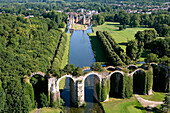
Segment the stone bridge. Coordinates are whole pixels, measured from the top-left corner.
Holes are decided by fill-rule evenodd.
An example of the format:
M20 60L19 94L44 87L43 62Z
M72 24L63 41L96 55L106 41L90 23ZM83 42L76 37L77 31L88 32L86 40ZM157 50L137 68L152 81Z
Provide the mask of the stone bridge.
M80 102L80 106L81 105L85 102L85 82L86 78L93 75L97 81L98 78L99 84L100 86L102 82L102 81L106 80L110 80L111 76L116 74L113 73L118 73L124 76L126 72L127 77L128 76L131 76L133 79L133 76L136 72L141 71L145 73L147 70L142 69L144 68L139 68L135 65L130 65L125 68L119 68L111 66L105 67L105 71L103 72L97 72L93 71L86 73L86 74L79 77L74 76L70 75L63 75L63 76L59 78L55 77L52 77L48 78L48 87L49 97L51 93L52 95L53 93L53 100L60 99L60 94L59 85L60 81L64 78L70 78L70 94L71 100L73 103ZM132 66L136 68L133 72L127 72L128 68ZM35 73L31 74L31 77L36 74L40 74L40 75L44 76L45 74L38 72L39 73ZM147 94L152 94L152 86ZM107 70L110 68L117 69L113 71L111 71ZM97 94L95 92L93 96L97 98ZM107 95L107 99L104 101L108 101L109 99L109 95ZM89 68L86 67L86 68L82 70L89 69Z
M57 79L56 77L49 78L48 89L49 92L53 93L54 97L54 101L55 100L58 98L60 98L60 95L59 84L62 79L66 77L70 78L70 81L73 81L70 83L70 87L71 93L70 91L71 100L72 102L76 102L79 101L81 105L85 102L85 91L84 86L85 88L85 82L86 78L92 75L96 77L96 79L98 79L101 86L101 81L106 79L109 80L111 76L115 73L118 73L124 76L124 72L125 73L123 70L107 71L108 68L111 68L116 69L116 67L110 66L107 67L105 67L105 72L97 72L93 71L89 72L86 74L79 77L77 77L70 75L64 75L60 78ZM134 73L138 71L144 71L145 73L145 70L141 68L137 68L137 69L132 72L133 73L128 73L127 77L128 76L132 76L133 78ZM106 100L105 101L109 100L109 95L108 95ZM97 98L96 92L95 94L94 92L94 96ZM85 69L90 69L86 67ZM51 88L52 87L54 88Z

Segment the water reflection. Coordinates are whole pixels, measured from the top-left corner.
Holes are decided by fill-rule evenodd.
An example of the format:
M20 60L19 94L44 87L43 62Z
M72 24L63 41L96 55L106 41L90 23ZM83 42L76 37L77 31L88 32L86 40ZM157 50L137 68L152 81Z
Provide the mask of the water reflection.
M89 76L85 81L85 95L86 107L82 107L78 108L74 107L71 106L71 101L70 96L71 98L70 91L70 78L66 78L65 81L65 86L62 92L61 91L61 96L65 102L64 111L63 109L64 113L103 113L103 109L102 108L99 104L94 97L94 76ZM72 92L72 89L71 90Z

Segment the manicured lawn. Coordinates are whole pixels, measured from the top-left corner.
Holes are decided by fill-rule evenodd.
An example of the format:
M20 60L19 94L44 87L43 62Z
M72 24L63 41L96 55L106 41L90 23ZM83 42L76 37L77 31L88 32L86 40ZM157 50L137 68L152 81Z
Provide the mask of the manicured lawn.
M125 52L126 50L126 45L128 40L132 40L136 38L134 37L137 32L138 31L142 31L150 29L154 29L152 28L146 28L142 27L132 28L128 28L124 30L120 31L119 32L119 28L120 24L116 22L105 22L104 24L96 27L93 27L93 33L90 33L88 34L90 38L93 50L97 61L100 62L107 62L107 57L103 52L103 47L102 49L101 45L97 39L96 35L96 31L107 31L113 36L111 37L115 39L115 40L120 46ZM142 54L140 59L138 60L143 61L146 57L149 52L150 54L150 51L148 50L144 50Z
M43 107L45 108L41 108L40 113L60 113L62 110L58 108L57 109L53 108L51 108Z
M68 39L66 43L66 47L65 50L66 48L65 53L63 57L63 60L61 64L61 69L63 69L69 62L69 53L70 43L71 33L67 33L67 37Z
M134 37L137 32L137 31L141 31L149 29L154 29L152 28L145 28L141 27L135 28L128 28L124 30L120 31L119 30L119 23L115 22L105 22L104 24L96 27L93 27L93 28L94 33L97 33L95 32L99 30L102 31L107 31L112 35L112 39L113 37L118 44L119 42L120 47L126 51L126 44L128 40L131 40L136 38Z
M142 98L147 100L154 101L163 101L165 96L165 93L155 92L154 91L154 95L140 95Z
M106 113L146 113L146 112L142 106L137 100L135 97L131 97L130 99L123 99L109 98L109 102L102 102L102 104Z
M95 57L97 62L108 62L108 59L105 53L104 52L104 48L102 48L101 43L97 37L98 36L95 36L91 33L88 34L89 36L92 47L94 55L94 57Z

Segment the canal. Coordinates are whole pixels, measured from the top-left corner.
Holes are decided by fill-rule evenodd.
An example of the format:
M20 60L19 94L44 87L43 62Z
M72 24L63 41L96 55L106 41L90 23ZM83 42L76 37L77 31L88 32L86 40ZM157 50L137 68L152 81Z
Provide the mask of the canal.
M71 32L73 32L71 37L70 44L69 62L69 64L73 64L77 67L78 66L82 67L85 66L90 66L97 60L95 60L91 45L89 37L87 33L92 33L92 30L90 25L89 29L85 30L75 30Z
M68 34L69 33L71 32L72 34L70 42L69 62L69 64L73 64L77 67L79 66L81 67L86 66L90 66L97 60L95 60L93 52L88 34L86 33L92 33L92 30L90 25L88 30L76 30L72 31L68 30ZM71 107L70 100L70 79L68 78L65 79L65 86L62 92L61 93L61 99L62 97L65 102L64 110L64 113L103 113L104 111L102 107L93 96L94 90L94 77L95 76L91 75L90 76L86 78L85 83L85 88L84 86L85 92L85 97L86 105L87 106L78 108L74 107Z

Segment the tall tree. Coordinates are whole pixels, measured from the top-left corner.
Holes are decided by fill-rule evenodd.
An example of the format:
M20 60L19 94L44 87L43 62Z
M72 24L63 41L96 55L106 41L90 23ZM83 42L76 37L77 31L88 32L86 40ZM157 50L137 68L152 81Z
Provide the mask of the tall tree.
M129 56L132 60L136 60L137 56L138 49L137 46L137 41L133 40L129 41L128 41L126 49L126 53L128 57Z

